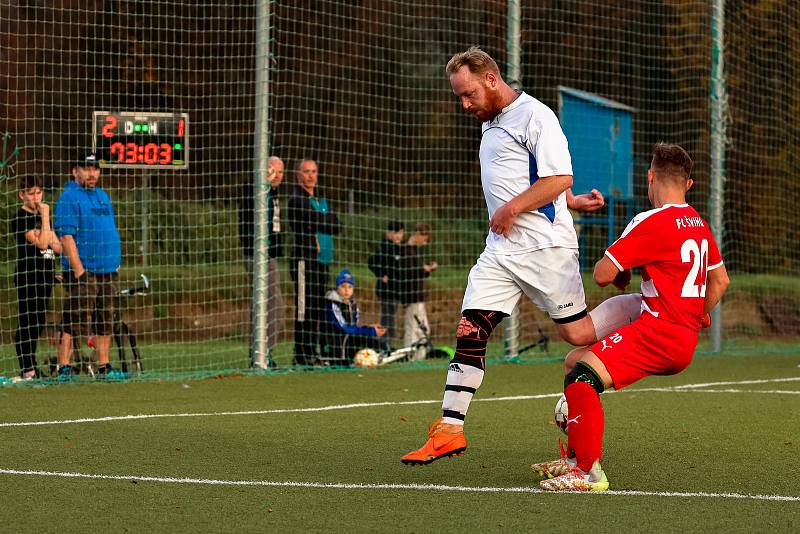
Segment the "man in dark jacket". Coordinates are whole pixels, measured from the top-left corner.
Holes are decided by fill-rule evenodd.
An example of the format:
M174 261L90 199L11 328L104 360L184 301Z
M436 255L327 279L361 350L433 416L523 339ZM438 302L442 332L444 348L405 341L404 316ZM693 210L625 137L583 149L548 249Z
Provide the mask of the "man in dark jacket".
M430 331L425 302L425 296L424 279L437 269L438 265L436 261L424 262L420 249L428 244L432 236L431 227L426 223L417 223L414 232L408 240L403 260L403 289L401 293L401 302L405 307L404 340L404 346L408 347L428 336ZM425 358L425 349L420 347L412 359L419 360Z
M402 243L404 235L404 224L400 221L395 220L388 223L385 237L377 246L374 253L368 260L369 268L377 278L375 291L380 305L380 324L387 328L386 340L391 341L395 333L395 318L396 310L401 298L401 284L402 280L401 265L404 247Z
M316 189L318 177L318 169L315 160L304 159L299 162L296 172L298 184L290 196L288 203L288 219L289 227L294 236L294 243L291 261L291 274L296 294L294 365L313 365L318 363L319 328L325 317L325 293L328 280L328 268L333 259L333 236L339 233L340 225L338 218L331 210L325 198L317 196Z

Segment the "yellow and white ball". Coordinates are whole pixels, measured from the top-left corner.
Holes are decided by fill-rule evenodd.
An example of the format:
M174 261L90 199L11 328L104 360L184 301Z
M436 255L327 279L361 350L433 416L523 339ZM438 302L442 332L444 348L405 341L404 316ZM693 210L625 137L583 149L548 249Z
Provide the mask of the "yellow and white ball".
M379 360L379 354L375 350L368 348L364 348L357 352L354 357L354 365L358 367L371 368L377 367Z

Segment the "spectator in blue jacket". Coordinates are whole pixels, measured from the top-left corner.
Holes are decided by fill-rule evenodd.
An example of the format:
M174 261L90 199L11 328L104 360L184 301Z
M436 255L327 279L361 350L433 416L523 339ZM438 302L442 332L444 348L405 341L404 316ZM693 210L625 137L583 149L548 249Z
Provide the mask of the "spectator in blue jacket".
M386 328L379 325L359 325L359 311L357 303L353 297L355 285L355 278L349 270L345 269L336 276L336 289L328 292L326 296L326 319L323 331L323 348L325 357L334 364L345 365L350 365L356 352L364 348L371 348L379 351L383 346L382 338L387 332Z
M63 381L69 381L78 371L70 363L73 336L84 336L93 335L98 358L98 374L100 378L117 379L125 378L125 374L111 367L109 359L115 307L117 303L117 288L116 284L121 258L121 240L116 226L114 210L108 194L98 186L100 171L98 158L93 152L83 152L75 162L72 171L73 180L68 182L56 205L55 214L55 231L63 248L62 263L66 298L63 315L63 331L58 349L59 378Z

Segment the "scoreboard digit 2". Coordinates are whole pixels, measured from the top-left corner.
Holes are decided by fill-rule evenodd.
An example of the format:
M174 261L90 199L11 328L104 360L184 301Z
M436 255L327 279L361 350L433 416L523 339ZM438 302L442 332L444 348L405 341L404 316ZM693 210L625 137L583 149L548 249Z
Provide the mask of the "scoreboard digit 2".
M93 150L97 155L102 168L159 168L182 169L188 168L188 113L117 112L95 111L93 115Z

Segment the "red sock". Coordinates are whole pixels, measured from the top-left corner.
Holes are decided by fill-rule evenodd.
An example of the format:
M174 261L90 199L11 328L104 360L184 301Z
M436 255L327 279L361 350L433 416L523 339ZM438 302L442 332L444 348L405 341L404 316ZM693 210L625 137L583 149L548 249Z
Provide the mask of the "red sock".
M590 470L594 461L601 458L602 450L602 439L604 427L604 414L598 394L592 386L584 382L575 382L568 385L565 389L568 408L568 451L574 451L579 468L585 472Z

